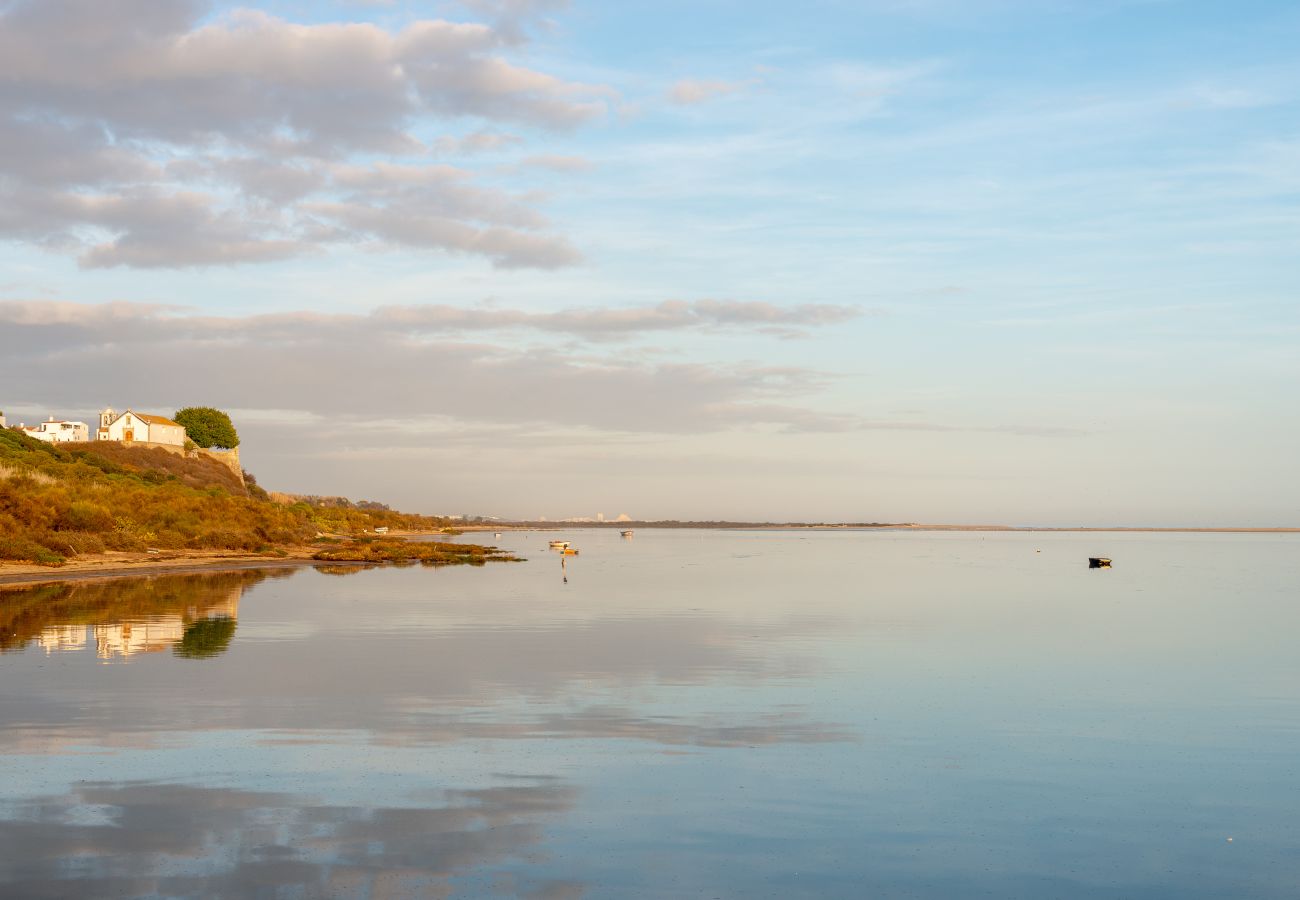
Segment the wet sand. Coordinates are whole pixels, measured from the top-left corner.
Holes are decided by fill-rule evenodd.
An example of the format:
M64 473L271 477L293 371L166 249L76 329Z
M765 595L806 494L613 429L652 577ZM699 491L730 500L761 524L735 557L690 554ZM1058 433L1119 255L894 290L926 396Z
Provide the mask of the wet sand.
M0 563L0 588L45 583L143 575L176 574L205 571L295 567L310 564L316 548L306 547L286 548L286 556L210 551L171 551L159 554L128 552L112 552L92 557L72 560L59 567L50 567L24 563Z

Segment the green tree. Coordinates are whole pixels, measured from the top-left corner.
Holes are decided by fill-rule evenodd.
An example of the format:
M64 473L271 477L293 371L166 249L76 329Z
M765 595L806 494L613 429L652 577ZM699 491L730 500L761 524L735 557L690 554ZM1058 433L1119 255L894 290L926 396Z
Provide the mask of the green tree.
M188 438L203 448L220 448L231 449L239 446L239 438L228 414L220 410L208 407L190 407L177 411L172 419L185 428Z

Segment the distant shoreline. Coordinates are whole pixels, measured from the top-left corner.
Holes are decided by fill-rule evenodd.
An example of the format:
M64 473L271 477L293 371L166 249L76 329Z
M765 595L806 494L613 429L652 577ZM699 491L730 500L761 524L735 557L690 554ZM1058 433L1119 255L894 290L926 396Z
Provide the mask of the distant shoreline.
M963 524L877 523L796 523L712 522L661 521L647 522L558 522L519 522L487 524L455 524L456 530L466 532L523 531L558 531L580 529L621 530L654 529L743 530L826 530L923 531L1061 533L1220 533L1277 534L1300 533L1300 527L1168 527L1146 526L1030 526Z
M313 558L314 547L287 548L286 557L211 551L173 551L160 558L137 553L113 553L75 560L57 568L24 563L0 563L0 601L5 589L53 583L131 577L329 565ZM1045 533L1158 533L1181 534L1300 534L1300 528L1172 528L1129 526L1103 527L1058 527L983 525L915 524L859 524L749 523L557 523L543 522L460 525L456 530L468 533L501 532L551 532L583 529L624 530L740 530L763 531L801 530L822 531L869 530L892 532ZM391 532L390 536L415 536L424 532Z

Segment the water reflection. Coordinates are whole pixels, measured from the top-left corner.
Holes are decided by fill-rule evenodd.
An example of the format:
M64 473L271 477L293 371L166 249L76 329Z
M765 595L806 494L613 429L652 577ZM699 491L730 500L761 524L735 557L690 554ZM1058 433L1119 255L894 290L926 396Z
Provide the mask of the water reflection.
M490 878L474 895L581 896L581 884L522 877L505 868L494 874L490 869L531 852L543 839L547 820L572 810L576 789L551 779L529 778L478 789L437 791L432 804L390 807L339 805L293 794L164 783L84 784L64 795L35 797L0 808L0 880L5 896L29 898L172 897L445 897L466 872Z
M164 678L148 671L89 681L77 667L42 668L35 658L11 660L0 704L0 754L79 754L95 747L151 746L192 741L198 734L224 731L265 732L260 742L332 743L360 736L376 746L407 747L475 741L616 741L655 744L665 748L710 748L835 743L855 740L852 730L807 715L803 706L687 710L651 702L655 685L681 690L717 683L758 683L807 679L817 665L801 648L805 639L834 631L839 621L801 611L770 620L736 619L722 612L621 609L606 603L567 614L531 603L492 602L452 589L456 574L357 567L331 566L74 583L0 594L0 622L10 651L29 646L75 659L128 660L167 649L177 658L211 660L203 666L171 667ZM250 606L245 592L273 577L275 590ZM236 638L241 598L247 607Z
M1300 542L1128 537L1122 568L1099 580L1080 566L1096 538L655 533L631 541L591 534L567 586L554 579L553 556L534 546L532 564L490 570L302 569L283 579L260 573L76 585L0 598L0 627L9 653L0 655L0 897L121 895L194 897L505 896L593 896L858 897L1292 897L1300 875L1294 747L1300 721L1300 666L1293 642L1299 623ZM95 628L129 626L132 650L131 665L100 666Z
M200 659L214 657L228 648L235 631L240 598L252 586L272 576L289 574L278 569L191 575L167 575L145 578L61 583L0 592L0 652L13 652L34 644L48 653L93 650L100 661L127 660L137 655L172 650L177 657Z

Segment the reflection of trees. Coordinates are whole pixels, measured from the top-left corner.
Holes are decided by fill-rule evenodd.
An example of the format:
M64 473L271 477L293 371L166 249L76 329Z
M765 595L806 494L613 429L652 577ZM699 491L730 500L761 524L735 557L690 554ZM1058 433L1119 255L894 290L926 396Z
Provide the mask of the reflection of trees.
M201 896L239 898L257 896L443 896L452 892L449 879L457 875L480 876L485 868L516 860L543 841L545 820L573 809L575 790L554 781L529 779L505 786L446 792L434 806L380 808L319 804L295 795L168 784L85 785L66 796L34 798L16 808L14 818L0 821L0 896L26 897ZM582 887L573 884L527 883L520 877L513 886L518 894L580 896ZM89 808L103 811L102 820L88 820L73 813Z
M178 651L178 655L202 658L222 652L230 642L242 592L265 579L289 574L289 570L249 570L233 572L176 575L61 583L0 592L0 652L18 650L36 641L48 651L86 647L89 628L93 632L101 657L159 650L177 644L194 652Z
M333 576L344 576L358 573L366 570L370 566L362 565L318 565L314 567L318 573Z
M202 619L192 623L186 627L181 642L173 647L173 652L176 656L193 659L203 659L216 656L225 651L233 638L236 626L236 619L226 616L221 616L216 618Z

